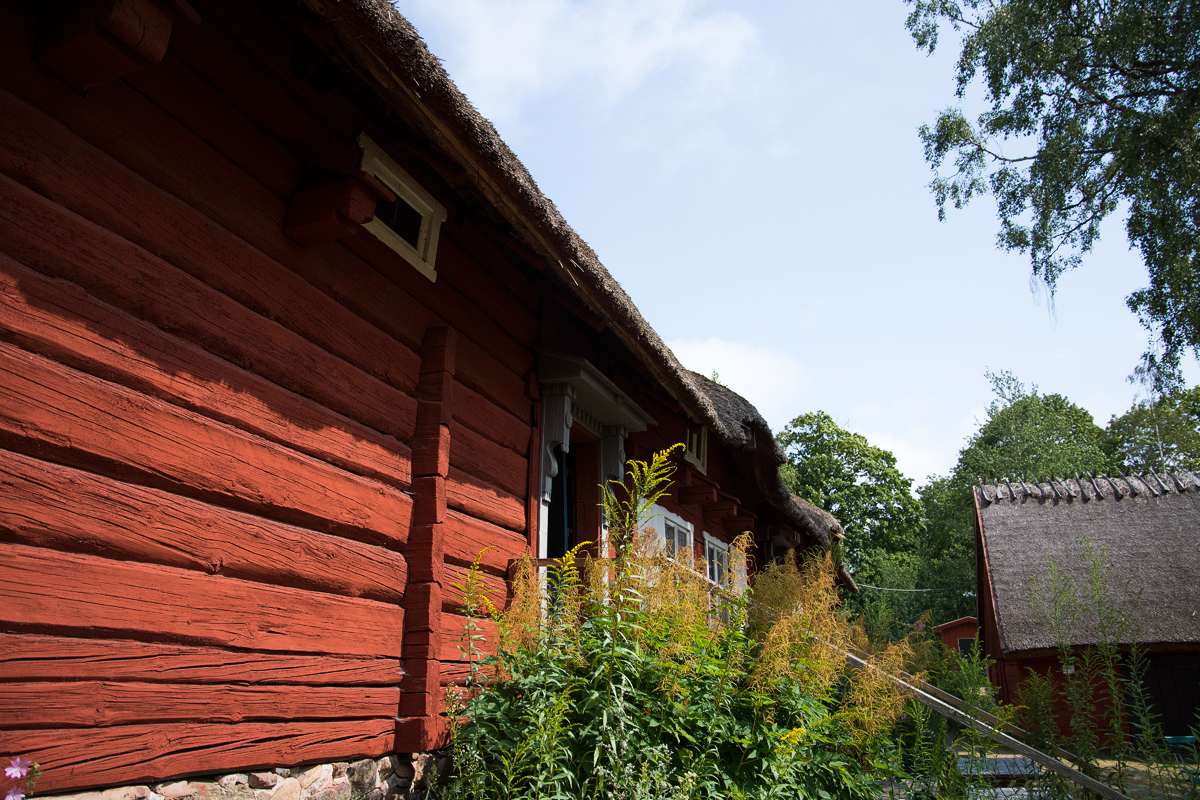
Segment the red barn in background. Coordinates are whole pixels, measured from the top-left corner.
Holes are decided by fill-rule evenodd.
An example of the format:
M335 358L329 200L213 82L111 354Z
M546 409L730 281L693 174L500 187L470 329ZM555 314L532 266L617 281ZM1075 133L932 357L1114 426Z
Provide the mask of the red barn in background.
M973 652L978 626L976 617L963 617L934 627L933 631L939 635L946 648L964 655Z
M1110 606L1133 622L1133 627L1119 643L1123 648L1136 643L1150 653L1145 689L1159 715L1166 735L1185 735L1200 722L1200 542L1200 481L1194 473L1181 472L1125 478L1083 478L1034 483L1000 483L975 487L978 603L983 653L997 662L990 673L1003 702L1020 703L1020 686L1030 670L1062 677L1056 647L1057 635L1078 649L1094 646L1101 636L1086 593L1090 577L1084 556L1086 539L1105 564ZM1061 632L1051 631L1037 607L1037 584L1046 597L1051 560L1061 572L1060 582L1069 580L1085 610ZM1060 725L1067 731L1067 706L1059 704ZM1098 685L1096 697L1108 697Z
M444 744L443 688L464 672L457 646L464 621L452 586L481 551L492 594L503 602L507 568L528 548L543 559L602 536L598 483L621 475L624 461L684 441L677 484L657 510L659 532L715 571L735 534L752 531L762 560L781 547L828 544L841 528L831 516L789 496L777 472L783 457L762 417L738 395L684 369L486 121L466 101L408 23L383 0L103 0L95 2L0 1L0 737L4 751L42 762L41 793L183 775L428 750Z

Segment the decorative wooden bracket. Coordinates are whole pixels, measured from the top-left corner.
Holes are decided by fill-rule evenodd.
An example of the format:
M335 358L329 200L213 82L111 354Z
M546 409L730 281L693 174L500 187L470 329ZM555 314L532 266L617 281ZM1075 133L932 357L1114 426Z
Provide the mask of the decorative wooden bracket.
M360 226L373 220L377 200L395 201L395 196L381 182L365 174L333 184L319 186L294 193L289 201L284 227L285 234L300 244L305 246L347 237L356 233Z
M76 90L82 91L132 73L147 65L160 62L166 51L174 22L178 19L194 24L201 19L185 0L77 0L72 2L46 4L51 8L35 45L34 58L38 63Z
M542 406L542 502L545 507L550 505L553 478L558 475L558 465L554 450L555 446L561 446L563 452L569 452L570 442L570 430L573 424L572 405L576 393L574 387L566 383L541 384Z

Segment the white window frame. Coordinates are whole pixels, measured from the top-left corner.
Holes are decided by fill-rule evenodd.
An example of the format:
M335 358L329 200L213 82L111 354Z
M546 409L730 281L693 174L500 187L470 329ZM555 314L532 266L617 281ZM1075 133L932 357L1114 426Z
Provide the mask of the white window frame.
M704 574L709 581L717 585L723 585L724 574L714 577L713 573L714 555L719 554L716 561L723 573L729 573L730 567L729 554L731 550L731 545L720 540L705 531L703 535L704 547ZM731 584L732 591L741 592L747 588L744 561L740 560L733 565L734 574Z
M380 220L374 219L362 226L383 243L403 257L422 274L432 281L436 281L436 261L437 247L441 226L447 219L447 210L364 132L359 134L358 144L362 152L361 170L377 179L421 215L421 224L416 248Z
M653 526L657 533L659 545L663 548L663 552L671 559L675 557L667 550L666 523L670 522L677 530L683 531L686 535L686 546L690 554L694 557L695 530L693 525L677 515L656 504L651 507L651 515L643 527ZM674 547L678 548L678 539Z
M705 564L705 575L709 581L717 585L723 585L724 573L728 571L728 557L730 546L716 538L707 532L703 532ZM723 573L714 577L714 567L718 568Z
M685 447L684 456L685 460L694 465L702 474L706 474L707 450L707 426L701 426L698 434L689 429L685 429Z

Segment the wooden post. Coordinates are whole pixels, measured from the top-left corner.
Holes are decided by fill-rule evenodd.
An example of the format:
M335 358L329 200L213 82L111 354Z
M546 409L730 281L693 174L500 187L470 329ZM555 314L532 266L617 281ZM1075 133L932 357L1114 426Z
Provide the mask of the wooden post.
M403 648L405 676L402 682L401 713L411 717L411 724L398 725L396 749L402 752L423 752L443 746L448 732L442 717L442 696L440 652L443 638L442 609L445 586L444 560L446 515L446 480L449 468L450 431L457 333L447 326L427 329L420 350L421 361L417 392L417 423L413 446L413 525L405 552L409 565L409 580L404 601L406 615Z

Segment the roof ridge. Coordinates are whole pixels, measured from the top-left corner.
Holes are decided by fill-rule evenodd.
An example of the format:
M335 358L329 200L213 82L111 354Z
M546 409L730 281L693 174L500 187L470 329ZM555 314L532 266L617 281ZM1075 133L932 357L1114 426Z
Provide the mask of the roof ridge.
M1069 478L1052 477L1027 483L1024 477L1008 480L980 481L976 489L981 508L1004 501L1015 503L1033 499L1041 502L1068 503L1110 499L1120 500L1132 496L1157 496L1169 494L1183 494L1189 491L1200 491L1200 476L1188 470L1170 470L1164 471L1115 476L1091 473Z

